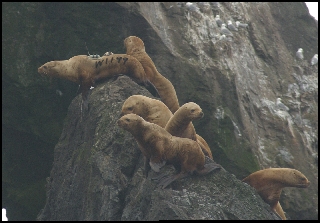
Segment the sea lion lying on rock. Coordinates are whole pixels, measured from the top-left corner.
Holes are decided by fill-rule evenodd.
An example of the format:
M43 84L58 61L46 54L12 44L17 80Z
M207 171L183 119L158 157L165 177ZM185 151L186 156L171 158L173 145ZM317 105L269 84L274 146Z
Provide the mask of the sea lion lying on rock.
M204 154L210 158L213 159L211 151L209 146L203 138L196 133L193 125L191 121L195 117L194 113L201 113L202 111L200 107L196 103L192 103L185 105L178 109L174 115L171 112L165 104L161 101L154 99L141 95L132 95L125 101L122 107L121 114L122 115L133 113L138 115L145 119L146 121L157 124L165 129L174 136L176 136L193 139L199 143ZM189 114L188 116L188 110L191 114L191 110L195 110L193 115ZM166 127L169 120L171 120L169 125Z
M164 103L170 110L173 114L180 107L176 93L176 92L171 82L157 71L156 67L152 60L146 52L145 47L143 41L139 37L133 36L129 36L124 40L124 44L126 48L126 54L133 56L141 63L146 73L148 79L153 85L156 89L161 99Z
M284 187L290 187L307 188L310 184L307 178L299 171L294 169L288 168L271 168L267 169L260 170L251 174L247 177L242 180L244 182L255 188L264 201L269 204L272 210L276 213L284 220L286 219L285 215L279 202L281 192Z
M174 165L175 169L178 170L178 174L167 177L161 180L159 184L160 188L164 188L177 179L185 177L192 173L196 173L202 175L206 174L217 168L221 168L221 166L213 163L205 164L205 157L198 143L191 139L178 137L173 136L163 128L156 124L145 121L143 118L135 114L128 114L121 117L117 122L120 127L132 134L140 146L139 147L144 156L148 159L151 167L155 172L159 172L161 167L167 164L165 163Z
M43 75L65 79L66 79L79 84L80 86L79 90L82 94L82 97L85 107L87 107L87 99L89 90L92 85L97 81L114 76L114 75L123 74L128 76L138 83L147 83L148 81L144 70L140 62L134 57L129 55L123 54L110 54L110 55L97 58L93 58L89 56L85 55L81 55L75 56L69 59L70 60L53 61L48 62L38 68L38 72Z

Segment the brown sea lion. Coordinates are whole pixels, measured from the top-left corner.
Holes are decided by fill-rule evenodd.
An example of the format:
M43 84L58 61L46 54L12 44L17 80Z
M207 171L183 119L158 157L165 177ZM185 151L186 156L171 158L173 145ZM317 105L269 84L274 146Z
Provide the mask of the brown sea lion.
M146 121L157 124L162 127L165 128L169 120L174 117L171 121L171 123L168 128L172 135L187 138L193 139L199 143L205 155L212 159L213 159L211 151L209 146L203 138L196 133L193 125L190 120L191 120L191 115L189 118L180 116L186 115L187 106L185 106L173 115L166 105L161 101L154 99L141 95L132 95L125 101L122 107L121 115L133 113L138 115L145 119ZM183 133L178 129L183 129ZM188 108L191 108L190 103ZM199 106L197 107L201 110ZM186 125L186 121L188 124Z
M123 104L120 116L122 116L128 114L136 114L140 116L147 121L158 125L164 128L167 122L171 117L172 113L164 103L156 99L154 99L141 95L133 95L126 99L126 100ZM144 174L146 178L150 169L150 166L148 161L144 155ZM144 148L140 148L141 152Z
M156 67L152 60L146 52L145 47L143 41L139 37L133 36L129 36L124 40L124 44L126 48L126 54L133 56L141 63L146 73L148 80L153 84L157 91L161 99L167 106L173 114L180 107L179 104L175 89L171 82L157 71Z
M178 137L173 136L163 128L156 124L145 121L143 118L135 114L128 114L121 117L117 122L120 127L132 134L138 143L142 153L149 161L151 167L155 172L159 172L161 167L166 164L172 164L178 170L177 174L168 177L160 181L159 186L164 188L177 179L184 177L195 172L200 175L206 174L217 168L221 168L221 166L216 164L211 163L205 165L205 157L198 143L191 139Z
M53 61L48 62L38 68L38 72L43 75L65 79L66 79L79 84L80 86L79 90L82 94L83 101L86 101L90 87L94 85L95 81L98 81L102 79L109 78L115 75L122 74L127 75L135 81L139 83L146 83L147 79L146 74L140 62L134 57L129 55L123 54L110 54L112 55L95 58L91 56L81 55L75 56L69 59L70 60Z
M247 177L242 180L244 182L255 188L264 201L269 204L272 210L275 211L284 221L286 218L279 202L281 192L284 187L290 187L307 188L310 184L307 178L299 171L294 169L288 168L271 168L260 170L251 174Z
M192 120L200 119L204 115L200 106L193 102L188 102L181 106L168 121L165 127L166 130L171 134L180 137L185 137L185 134L186 135L191 138L191 139L196 140L196 134L193 125L192 126L190 125Z
M165 127L166 130L171 134L178 137L189 138L196 141L200 144L201 148L206 156L210 157L212 160L212 154L210 149L208 145L202 137L196 134L196 132L192 123L192 121L203 117L204 114L203 114L202 110L199 105L193 102L188 102L181 106L168 121Z
M121 112L121 116L132 113L136 114L140 116L144 119L149 122L154 123L164 128L168 121L172 116L172 113L164 103L156 99L153 99L149 97L141 95L133 95L126 99L126 100L123 104Z

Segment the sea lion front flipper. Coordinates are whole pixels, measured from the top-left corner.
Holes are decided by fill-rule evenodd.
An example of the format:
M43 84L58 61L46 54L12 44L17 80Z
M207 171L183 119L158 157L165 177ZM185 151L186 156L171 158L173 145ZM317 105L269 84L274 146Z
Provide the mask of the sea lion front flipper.
M221 169L222 167L222 166L216 163L208 163L210 164L205 164L203 169L201 170L197 170L196 173L200 175L204 175L207 174L216 169Z
M166 163L166 161L165 160L161 162L157 163L150 160L150 162L149 163L151 168L156 172L160 172L160 168L164 166Z
M86 89L85 91L82 91L82 101L81 105L83 109L82 111L88 111L88 107L89 95L90 89Z
M282 208L279 202L280 201L278 201L273 210L282 220L286 220L286 217Z
M151 168L149 164L150 159L144 156L144 175L146 179L148 176L148 172L149 172Z
M81 81L80 86L78 90L79 91L81 92L82 96L83 103L83 107L84 111L88 111L88 104L91 84L93 82L89 81Z
M86 111L88 111L88 99L84 99L86 100L82 100L81 106L82 106L81 110L85 112Z

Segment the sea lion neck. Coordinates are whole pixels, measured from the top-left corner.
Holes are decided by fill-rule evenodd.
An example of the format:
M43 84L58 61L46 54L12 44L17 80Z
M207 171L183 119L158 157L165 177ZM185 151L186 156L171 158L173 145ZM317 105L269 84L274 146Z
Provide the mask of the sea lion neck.
M56 77L69 80L70 81L77 83L79 83L79 81L76 75L74 75L75 71L74 71L70 68L69 61L70 60L63 60L59 61L55 61L58 65L59 63L59 68L58 72L55 73Z
M146 52L144 48L138 48L134 47L129 49L127 49L126 54L136 56L134 57L139 57L140 55L144 55Z
M142 117L140 121L139 119L135 125L134 130L135 131L130 131L132 134L136 139L139 143L141 143L141 139L143 138L146 133L146 127L145 129L146 124L148 124L145 120L144 121ZM139 130L139 131L137 130L138 128Z
M180 108L175 112L173 116L175 116L174 122L176 126L179 126L179 128L185 127L191 122L190 120L185 118L185 111L183 107Z

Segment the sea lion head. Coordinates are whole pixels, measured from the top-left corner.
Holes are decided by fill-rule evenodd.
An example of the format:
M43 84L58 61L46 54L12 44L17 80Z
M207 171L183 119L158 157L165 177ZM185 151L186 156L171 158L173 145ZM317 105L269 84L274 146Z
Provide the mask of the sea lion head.
M127 54L130 54L135 53L141 51L141 52L145 52L145 48L144 43L139 37L133 36L129 36L124 40L124 44L126 48L127 52Z
M185 116L186 116L191 120L196 120L202 118L204 115L200 106L197 104L193 102L189 102L182 105L180 109L182 109Z
M123 116L117 121L117 123L119 127L124 129L130 132L135 131L139 131L136 128L137 125L142 122L143 119L139 116L135 114L127 114Z
M292 185L289 186L301 188L307 188L310 184L310 180L309 182L306 176L299 171L295 169L290 169L290 174L293 180L291 183L291 179L288 183Z
M38 68L38 73L45 76L58 76L58 69L56 69L57 65L57 61L52 61L48 62Z
M147 113L147 109L144 103L143 104L143 99L141 95L132 95L125 101L122 107L121 114L121 116L128 114L136 114L143 117Z

